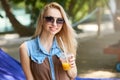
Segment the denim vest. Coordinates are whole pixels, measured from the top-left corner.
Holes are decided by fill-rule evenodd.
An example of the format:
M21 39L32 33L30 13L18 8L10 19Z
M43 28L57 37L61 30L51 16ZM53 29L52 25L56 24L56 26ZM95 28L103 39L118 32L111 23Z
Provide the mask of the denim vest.
M60 57L62 52L63 51L59 48L56 38L54 38L52 46L49 53L48 53L42 45L40 41L40 38L38 37L34 38L36 39L29 40L25 42L25 43L27 47L28 54L31 59L32 60L37 63L39 64L43 63L43 62L47 56L50 64L50 68L52 77L52 80L55 80L55 74L54 67L53 63L52 56L55 55L58 57Z

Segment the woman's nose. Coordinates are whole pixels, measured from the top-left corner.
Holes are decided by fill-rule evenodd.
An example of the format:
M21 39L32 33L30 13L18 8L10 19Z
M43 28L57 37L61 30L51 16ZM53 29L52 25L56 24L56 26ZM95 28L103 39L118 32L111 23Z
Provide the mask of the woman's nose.
M56 26L57 26L56 20L54 20L53 25Z

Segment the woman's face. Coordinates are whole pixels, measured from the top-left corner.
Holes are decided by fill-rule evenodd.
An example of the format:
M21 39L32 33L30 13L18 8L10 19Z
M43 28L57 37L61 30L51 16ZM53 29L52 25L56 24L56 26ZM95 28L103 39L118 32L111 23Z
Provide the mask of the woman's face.
M63 19L61 14L59 10L54 8L51 8L47 10L44 16L44 18L43 22L44 20L43 25L43 31L47 33L48 34L55 35L56 34L61 30L64 23L64 19Z

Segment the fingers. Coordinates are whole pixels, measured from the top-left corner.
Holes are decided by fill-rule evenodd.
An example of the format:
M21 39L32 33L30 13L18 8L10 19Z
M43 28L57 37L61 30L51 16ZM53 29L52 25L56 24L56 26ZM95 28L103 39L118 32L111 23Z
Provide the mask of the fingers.
M73 54L69 54L68 56L67 54L67 59L71 67L72 68L76 66L75 60L75 56ZM63 62L67 62L65 57L64 59L62 58L60 58L60 61Z
M76 66L75 62L75 58L76 57L72 56L69 58L69 62L71 66L71 68L72 68Z

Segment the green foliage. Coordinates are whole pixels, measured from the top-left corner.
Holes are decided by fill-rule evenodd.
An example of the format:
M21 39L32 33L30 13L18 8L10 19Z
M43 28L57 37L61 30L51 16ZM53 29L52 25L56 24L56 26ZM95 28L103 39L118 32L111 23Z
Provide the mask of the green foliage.
M31 21L32 19L31 25L34 25L35 24L39 14L45 4L52 2L57 2L62 5L66 12L69 17L73 23L80 20L82 18L87 15L91 12L97 7L103 7L107 4L105 3L109 1L107 0L8 0L17 6L19 7L22 6L20 7L25 8L27 14L28 12L31 16Z
M9 0L9 2L14 2L12 3L17 4L23 2L25 0Z

